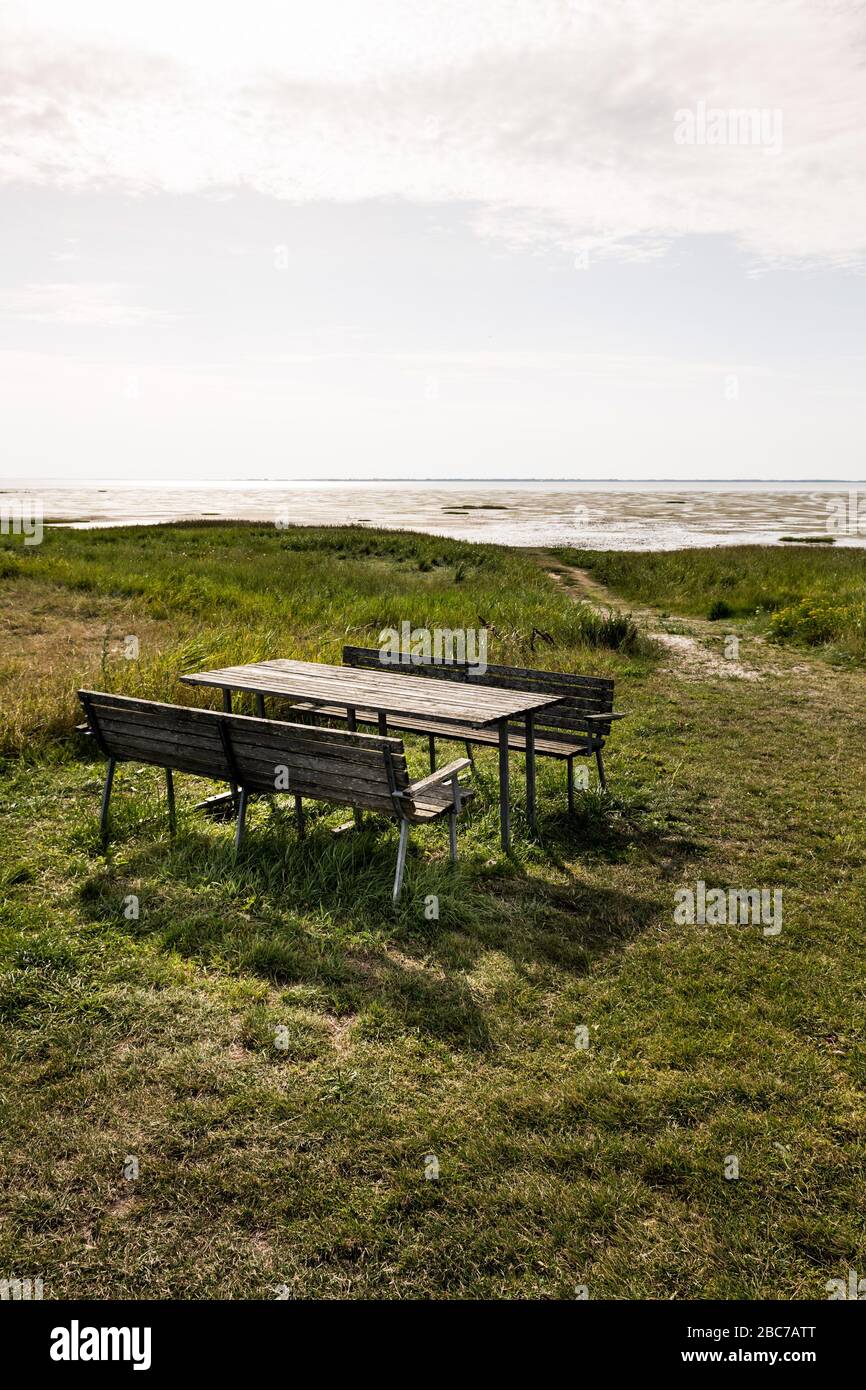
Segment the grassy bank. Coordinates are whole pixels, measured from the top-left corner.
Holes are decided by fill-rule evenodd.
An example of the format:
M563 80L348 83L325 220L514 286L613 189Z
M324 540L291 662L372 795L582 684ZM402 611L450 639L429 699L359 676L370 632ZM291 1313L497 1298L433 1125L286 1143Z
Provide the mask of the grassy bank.
M584 566L599 581L632 602L654 605L664 610L713 618L750 618L773 639L821 649L836 660L866 661L866 553L861 549L798 544L788 549L779 547L733 546L654 553L605 552L564 549L557 552L564 562Z
M354 1297L552 1297L747 1298L824 1297L825 1280L865 1265L862 1001L866 672L769 650L733 618L759 680L681 680L626 633L623 642L523 553L383 533L220 526L53 533L35 554L13 553L0 589L6 758L0 789L0 1006L3 1204L0 1214L0 1275L43 1275L46 1297ZM192 813L207 784L179 778L179 836L169 841L158 771L128 766L119 773L114 839L104 854L95 835L102 761L70 733L80 680L177 697L181 664L277 654L336 658L343 640L365 640L384 625L473 625L481 615L496 628L490 657L614 675L623 720L609 745L610 798L587 791L569 822L561 766L540 764L538 841L528 840L521 806L523 760L514 757L515 853L498 850L495 755L478 755L477 799L460 830L461 865L450 868L443 826L414 831L404 899L396 912L388 900L397 834L374 817L360 834L329 835L344 814L320 808L302 845L279 807L256 803L245 849L233 860L230 829ZM674 925L674 892L701 878L709 885L783 888L784 928L775 938L752 926ZM139 635L139 661L123 658L123 636ZM412 770L426 769L421 744L408 741Z

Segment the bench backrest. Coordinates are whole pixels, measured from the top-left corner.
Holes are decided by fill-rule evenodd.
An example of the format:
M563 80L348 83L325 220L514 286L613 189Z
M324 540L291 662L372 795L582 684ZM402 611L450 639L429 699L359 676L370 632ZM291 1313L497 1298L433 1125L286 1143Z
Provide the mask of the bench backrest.
M611 726L609 721L594 719L588 723L585 716L610 714L613 709L614 683L612 679L499 665L488 665L482 673L468 663L444 659L418 662L414 660L398 667L384 662L378 649L344 646L343 651L343 664L358 667L393 670L427 677L462 680L468 683L560 695L562 699L557 705L537 711L535 728L607 736Z
M294 724L144 700L101 692L79 691L93 736L106 756L156 765L237 784L253 791L287 791L314 799L394 814L402 806L411 814L412 799L400 796L410 785L402 739Z

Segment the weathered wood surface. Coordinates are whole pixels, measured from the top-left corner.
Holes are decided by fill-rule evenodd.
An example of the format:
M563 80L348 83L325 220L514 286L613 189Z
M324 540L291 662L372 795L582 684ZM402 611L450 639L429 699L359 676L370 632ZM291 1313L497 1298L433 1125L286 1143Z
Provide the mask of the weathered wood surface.
M389 670L275 659L268 661L189 674L180 678L185 683L273 696L308 702L313 706L334 705L349 711L362 707L387 715L428 716L439 723L455 723L475 728L494 725L503 718L513 718L557 702L559 696L547 692L482 686L455 679L421 683L411 674Z
M608 719L618 717L613 714L614 683L613 679L490 664L482 671L462 663L443 662L424 662L405 667L405 673L428 680L455 680L471 687L476 695L482 689L522 690L552 696L552 703L545 707L537 707L536 728L590 731L590 719L595 732L609 732ZM380 652L376 649L344 646L343 662L357 669L372 670L381 669Z

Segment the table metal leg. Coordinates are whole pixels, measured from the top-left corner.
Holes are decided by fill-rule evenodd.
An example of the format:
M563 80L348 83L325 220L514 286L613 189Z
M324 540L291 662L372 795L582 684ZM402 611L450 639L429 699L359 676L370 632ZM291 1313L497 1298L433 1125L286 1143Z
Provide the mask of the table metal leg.
M509 775L509 728L507 719L499 720L499 769L500 791L500 819L501 843L503 851L508 853L510 848L510 798Z
M525 718L526 762L527 818L529 829L533 834L536 830L536 773L535 750L534 721L534 712L527 712Z
M387 723L387 714L380 712L378 715L378 731L380 736L387 736L388 732Z
M264 695L259 692L256 696L256 704L257 716L260 718L265 718L265 704Z

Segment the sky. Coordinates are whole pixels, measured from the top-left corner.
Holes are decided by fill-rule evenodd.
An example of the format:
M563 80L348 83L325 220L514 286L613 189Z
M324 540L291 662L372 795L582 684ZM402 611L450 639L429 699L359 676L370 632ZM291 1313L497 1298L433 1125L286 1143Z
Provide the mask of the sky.
M108 0L0 2L0 476L161 483L249 478L862 479L866 375L866 5L848 0L386 0L154 0L134 5Z

